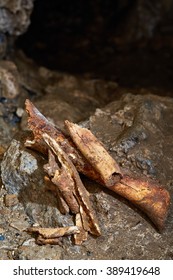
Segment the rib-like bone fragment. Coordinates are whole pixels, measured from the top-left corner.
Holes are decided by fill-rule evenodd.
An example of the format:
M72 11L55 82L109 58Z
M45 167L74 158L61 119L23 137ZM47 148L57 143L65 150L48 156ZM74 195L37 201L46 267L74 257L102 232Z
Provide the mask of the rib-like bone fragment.
M85 214L81 213L82 219L84 219L83 225L87 223L87 228L84 227L85 230L90 232L91 234L99 236L100 235L100 231L96 217L94 215L94 211L92 207L89 199L88 194L83 184L75 167L71 161L66 154L55 140L47 134L43 133L43 138L44 140L57 157L61 165L61 170L56 170L52 181L60 190L63 196L63 190L68 190L67 197L65 194L64 198L70 209L76 214L80 212L80 208L84 209L84 213Z
M75 219L75 223L77 227L78 227L80 232L76 234L74 234L74 241L76 245L80 245L85 241L87 240L88 235L88 231L85 230L83 225L82 220L81 213L77 213Z
M62 246L62 242L60 241L62 241L62 237L56 238L44 238L40 235L38 235L36 239L36 243L39 245L58 245Z
M69 213L69 208L67 204L63 198L63 197L60 191L55 184L54 185L48 176L45 176L44 179L48 190L49 190L55 194L57 201L57 207L61 213L65 215L65 214Z
M36 243L42 245L50 244L54 245L61 244L61 237L70 235L77 234L80 232L79 228L76 226L69 226L69 227L51 228L32 227L28 228L27 231L28 232L31 234L35 234L37 235L36 239Z
M50 228L32 227L28 228L27 231L27 232L32 233L36 233L40 235L44 238L47 239L58 238L60 237L74 234L79 233L79 230L77 226L70 226L68 227Z

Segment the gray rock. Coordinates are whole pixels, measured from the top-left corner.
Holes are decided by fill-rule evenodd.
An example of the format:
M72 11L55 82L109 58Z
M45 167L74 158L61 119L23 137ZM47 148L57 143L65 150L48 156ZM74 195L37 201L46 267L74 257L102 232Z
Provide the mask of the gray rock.
M4 34L8 33L8 34L17 36L23 33L27 28L30 22L30 15L32 11L33 7L33 0L27 0L23 1L19 0L4 0L0 2L0 32L4 33Z
M15 258L22 260L57 260L61 259L62 249L60 246L55 246L53 247L49 245L45 246L39 246L33 243L31 244L30 242L29 246L20 246L18 250L15 254L16 254Z
M12 130L9 125L5 122L1 116L0 117L0 143L3 147L7 148L10 143L12 138L14 134L14 132L12 132Z
M20 142L14 139L11 143L10 147L9 147L4 156L4 158L1 164L1 166L2 180L6 188L9 193L16 193L18 194L23 188L23 187L28 185L30 179L30 175L35 176L34 172L38 169L37 160L29 153L25 151L20 150Z
M7 44L7 40L6 35L0 32L0 59L3 58L6 52Z
M60 226L64 225L69 222L72 224L71 217L67 215L67 216L64 220L57 207L57 203L56 199L53 194L47 191L44 181L44 175L43 167L45 160L41 157L35 153L23 147L22 143L17 140L13 139L8 149L4 155L1 165L1 176L3 184L8 192L8 193L13 194L17 194L20 202L24 205L25 211L29 217L31 223L37 223L43 226Z
M20 90L19 83L19 76L16 65L13 62L9 61L1 61L0 64L0 85L1 83L0 92L0 97L7 98L11 99L17 97L17 94L18 96Z

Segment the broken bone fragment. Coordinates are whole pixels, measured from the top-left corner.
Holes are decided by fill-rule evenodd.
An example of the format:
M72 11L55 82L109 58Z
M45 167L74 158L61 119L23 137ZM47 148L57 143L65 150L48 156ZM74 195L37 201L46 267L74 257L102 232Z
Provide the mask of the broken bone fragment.
M51 180L53 184L57 187L65 201L72 213L76 214L80 213L81 217L83 230L97 236L101 235L99 226L92 207L91 203L89 199L89 195L83 184L77 171L75 167L71 161L66 154L55 140L47 134L43 133L43 138L49 147L49 148L54 154L59 162L60 166L55 167L57 165L53 162L53 158L51 154L51 162L49 159L49 164L53 163L53 167L46 165L46 170L48 170L50 176L50 171L51 169ZM55 161L55 156L54 159Z
M168 192L168 191L158 184L147 180L138 179L134 178L130 178L129 176L124 176L119 183L116 184L110 187L110 189L121 195L129 200L135 205L139 208L144 211L151 220L157 227L160 231L163 230L167 216L168 211L170 203L170 196Z
M70 226L66 227L52 228L31 227L26 230L30 233L36 233L40 235L44 238L48 239L49 238L58 238L63 236L70 235L75 233L79 233L79 230L77 226Z
M52 137L59 144L63 150L68 156L69 158L73 163L79 172L97 181L101 181L101 179L99 175L88 162L81 154L78 149L77 150L75 146L70 138L64 135L60 129L54 126L51 122L47 120L45 116L41 114L41 113L34 105L31 101L27 99L25 103L26 107L26 111L28 114L28 128L32 131L34 138L32 139L27 139L25 143L25 146L46 155L48 154L48 147L44 140L43 139L43 133L45 133Z
M43 133L47 133L55 139L61 136L65 138L62 134L60 130L55 127L51 122L47 120L45 116L43 116L40 112L33 104L30 100L26 99L25 103L26 109L27 114L28 112L28 126L34 134L34 138L33 140L29 139L26 140L25 145L27 147L29 147L40 152L44 154L47 154L48 150L47 146L42 136Z
M35 138L31 141L29 140L24 144L45 154L48 154L48 146L43 138L43 134L47 134L55 144L57 143L79 172L103 185L105 187L115 192L124 197L141 209L152 221L160 231L164 226L168 212L170 203L170 196L168 191L163 187L154 182L148 181L148 179L135 178L127 176L122 173L118 165L112 157L107 152L102 144L92 133L92 132L68 121L65 122L66 127L69 132L70 136L66 136L56 127L47 120L29 100L26 100L26 110L28 113L28 126L32 131Z
M85 230L83 226L82 220L81 213L77 213L75 219L75 223L76 225L79 229L79 233L75 234L74 235L74 242L76 245L80 245L85 241L87 240L88 236L88 231Z
M82 154L88 161L92 166L93 168L100 176L105 185L110 186L117 181L118 178L118 181L121 174L122 176L119 165L116 162L109 154L106 150L101 142L93 135L91 131L85 128L83 128L66 120L65 122L66 128L67 128L72 139L75 144L79 149Z
M65 215L65 214L69 213L69 208L67 204L63 198L62 194L61 193L55 184L52 183L51 179L47 176L45 176L44 178L44 182L45 180L47 190L49 190L53 193L54 193L55 196L57 200L57 207L61 213Z
M38 244L42 245L49 244L59 244L60 242L60 237L67 236L79 233L80 232L77 226L68 226L68 227L50 228L33 227L27 228L27 230L26 231L31 234L36 234L37 236L36 240Z
M168 211L170 202L170 196L167 190L163 188L163 187L156 183L145 180L133 178L122 174L117 164L113 159L107 152L102 145L91 132L87 129L81 127L68 121L65 121L66 127L68 128L70 135L78 148L82 154L97 171L103 179L106 187L117 193L122 196L129 200L139 208L144 211L147 215L157 227L161 231L164 227L164 226ZM119 181L114 181L112 178L113 174L119 175Z

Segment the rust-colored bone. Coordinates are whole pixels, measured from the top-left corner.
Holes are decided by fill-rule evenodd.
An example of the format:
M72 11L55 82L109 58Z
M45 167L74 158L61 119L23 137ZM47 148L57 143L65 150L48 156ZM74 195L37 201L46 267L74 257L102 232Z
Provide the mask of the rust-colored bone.
M80 212L83 224L84 229L94 235L100 236L100 229L89 199L89 196L83 184L75 167L71 161L66 154L55 140L47 134L44 133L43 136L44 140L57 157L60 163L61 163L61 167L60 171L56 170L52 181L60 190L65 200L72 212L76 214ZM65 192L65 195L62 193Z
M29 115L28 122L29 128L33 131L34 137L34 141L27 141L25 145L35 148L35 149L44 153L47 153L47 149L43 141L42 134L46 133L50 136L57 141L76 167L78 171L82 173L92 179L95 180L113 191L124 197L133 203L138 207L145 213L146 213L156 226L161 230L164 226L168 211L170 202L170 196L167 190L155 183L144 180L126 176L122 174L120 170L115 171L115 177L114 175L115 182L111 184L106 184L103 178L100 174L98 168L94 167L93 159L87 157L87 161L85 157L86 153L83 148L84 144L80 139L83 139L82 134L84 133L85 144L86 143L86 130L82 130L80 126L75 126L75 135L69 130L71 138L75 141L79 137L78 142L76 147L69 137L64 136L62 132L50 123L36 108L28 99L26 102L26 109ZM92 152L92 158L95 156ZM80 131L79 136L78 135L78 131ZM71 123L71 126L75 125Z
M118 176L118 181L121 174L122 176L119 166L116 162L108 153L101 142L92 134L92 132L85 128L82 128L77 125L72 123L68 121L65 121L66 128L67 128L74 143L75 143L76 147L79 147L79 149L82 154L92 166L95 171L95 172L99 174L102 181L103 181L104 185L109 186L113 185L117 180L117 174Z
M78 228L79 228L80 232L76 234L74 234L74 241L76 245L80 245L85 241L87 240L88 235L88 231L85 230L83 224L81 214L81 210L80 213L77 213L75 219L75 223Z
M123 175L115 162L110 156L93 134L87 128L82 128L76 124L71 123L67 120L65 123L72 139L75 143L77 147L83 155L89 162L92 166L101 176L105 184L104 185L132 202L146 213L155 224L159 230L163 229L169 206L170 202L170 197L168 191L160 186L151 182L146 181L140 179L130 178L129 176ZM110 185L111 180L113 183L112 174L120 174L119 181Z
M45 176L44 179L48 190L49 190L55 194L57 201L57 205L60 212L65 215L65 214L69 213L69 208L67 204L64 200L62 195L60 191L55 184L54 185L48 176Z
M77 226L69 226L67 227L51 228L32 227L28 228L27 227L27 232L32 233L36 233L42 236L42 237L47 239L52 238L58 238L63 236L70 235L74 234L79 233L79 230Z
M124 197L130 201L144 212L147 214L147 215L157 227L160 231L164 228L165 220L166 220L169 207L170 203L170 196L167 190L160 186L160 185L150 181L139 179L131 178L128 176L124 176L120 181L120 182L110 187L109 188L113 191Z
M62 246L62 242L60 241L62 241L62 237L58 238L44 238L40 235L38 235L36 239L36 243L39 245L57 245Z
M35 107L31 101L27 99L25 102L26 107L26 111L28 114L28 125L29 129L33 132L34 138L33 140L27 139L26 143L25 141L25 146L31 148L40 152L45 155L47 155L48 151L48 147L42 137L43 133L46 133L54 139L55 139L58 144L60 145L64 152L65 152L76 167L78 171L91 178L94 180L101 182L102 180L99 175L92 167L76 148L75 146L69 137L64 135L60 129L55 126L45 118L45 116L41 114L39 110Z
M37 235L36 242L38 244L43 245L50 244L54 245L61 244L61 238L62 236L66 236L76 234L76 235L80 232L77 226L71 226L67 227L55 228L50 228L32 227L28 228L27 230L30 234L34 234L33 233Z

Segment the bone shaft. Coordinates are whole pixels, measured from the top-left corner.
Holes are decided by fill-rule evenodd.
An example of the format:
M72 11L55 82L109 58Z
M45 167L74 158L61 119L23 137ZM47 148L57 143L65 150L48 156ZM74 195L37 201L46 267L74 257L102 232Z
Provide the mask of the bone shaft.
M127 178L122 179L121 182L114 185L109 188L110 189L130 201L144 212L152 221L160 231L164 228L164 225L167 215L170 202L170 197L168 191L159 186L149 183L145 181L134 179L126 177Z

